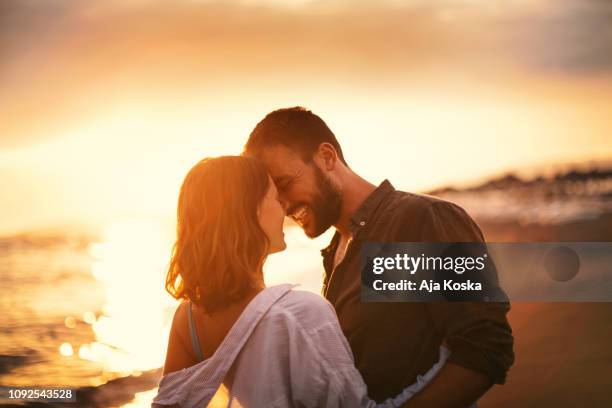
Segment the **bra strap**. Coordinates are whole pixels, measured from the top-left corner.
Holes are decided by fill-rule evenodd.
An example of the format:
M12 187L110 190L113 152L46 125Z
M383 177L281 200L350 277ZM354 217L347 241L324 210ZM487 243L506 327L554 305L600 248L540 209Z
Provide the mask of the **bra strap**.
M204 357L200 347L200 344L196 329L195 323L193 317L192 308L192 304L193 303L189 302L188 307L188 314L189 328L192 345L193 350L198 361L203 361Z

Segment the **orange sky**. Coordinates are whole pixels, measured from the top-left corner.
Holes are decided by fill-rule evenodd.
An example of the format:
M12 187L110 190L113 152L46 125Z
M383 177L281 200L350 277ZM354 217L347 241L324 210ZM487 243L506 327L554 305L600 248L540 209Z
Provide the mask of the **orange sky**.
M104 222L118 217L138 215L173 216L180 179L196 160L207 155L238 153L252 127L272 108L304 104L325 119L340 140L353 168L376 183L387 177L402 189L417 190L478 179L505 170L547 163L612 158L612 104L608 103L612 88L612 4L601 0L510 1L499 4L476 0L381 2L184 1L125 1L93 2L8 0L0 5L0 178L2 182L0 234L54 224L89 221Z

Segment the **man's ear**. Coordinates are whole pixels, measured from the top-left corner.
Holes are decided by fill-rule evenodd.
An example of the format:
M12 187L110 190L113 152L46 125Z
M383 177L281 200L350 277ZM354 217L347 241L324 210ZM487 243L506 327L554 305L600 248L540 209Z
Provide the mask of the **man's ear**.
M333 170L336 166L338 162L338 156L335 148L329 143L320 143L317 153L318 158L323 169L329 171Z

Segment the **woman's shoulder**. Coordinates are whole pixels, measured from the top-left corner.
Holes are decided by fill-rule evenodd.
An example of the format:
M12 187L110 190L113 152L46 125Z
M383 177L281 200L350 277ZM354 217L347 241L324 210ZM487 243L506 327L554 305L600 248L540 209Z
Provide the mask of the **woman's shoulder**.
M306 290L296 289L298 288L292 288L285 296L280 299L279 304L286 306L306 307L310 309L314 307L317 308L333 308L329 302L324 298L320 295Z
M320 295L306 291L293 289L276 302L263 319L262 331L268 332L273 330L275 340L295 345L291 350L300 350L301 354L311 353L317 360L334 361L328 367L344 367L349 366L354 368L350 348L343 334L335 311L332 305ZM270 342L270 335L261 337Z
M337 319L333 306L325 299L319 295L308 291L296 289L292 289L286 295L279 299L269 311L268 316L276 318L284 318L292 322L299 323L307 327L318 324Z
M176 309L173 317L171 327L171 331L180 341L181 346L191 350L191 335L189 331L189 310L192 306L192 303L188 300L184 300L179 303Z

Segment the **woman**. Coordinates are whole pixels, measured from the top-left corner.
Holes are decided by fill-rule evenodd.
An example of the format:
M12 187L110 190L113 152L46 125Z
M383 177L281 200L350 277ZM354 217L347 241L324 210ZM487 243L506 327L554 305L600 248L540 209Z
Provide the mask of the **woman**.
M351 351L343 334L332 306L320 296L303 291L293 290L291 284L265 288L263 266L268 255L285 249L283 226L285 213L278 199L276 188L264 167L256 159L236 156L226 156L201 161L192 168L185 179L180 192L177 215L177 238L166 281L166 289L176 298L185 300L178 308L172 324L163 376L153 406L180 406L299 407L378 406L367 395L366 385L355 367ZM420 389L435 375L448 355L443 348L440 361L418 382L379 406L399 406Z

